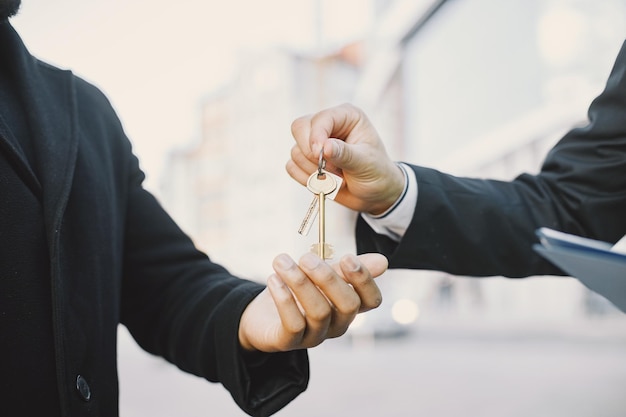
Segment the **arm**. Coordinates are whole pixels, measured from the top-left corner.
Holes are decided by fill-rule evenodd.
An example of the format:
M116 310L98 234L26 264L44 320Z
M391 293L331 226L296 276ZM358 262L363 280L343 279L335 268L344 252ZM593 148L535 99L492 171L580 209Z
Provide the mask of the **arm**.
M186 371L224 385L242 409L252 415L268 415L277 411L306 389L309 373L306 348L318 345L325 339L342 335L357 313L376 307L381 301L381 295L372 279L386 270L387 262L381 255L345 256L339 264L332 267L311 254L303 256L298 265L284 254L274 260L275 274L269 278L268 287L233 277L222 267L211 262L206 255L196 250L191 241L162 209L153 197L140 186L143 176L137 168L129 193L123 297L122 321L145 350L161 356Z
M124 324L139 344L147 351L162 357L188 372L224 385L239 406L249 414L262 416L271 414L284 406L307 387L309 372L306 348L320 343L327 338L341 335L357 313L377 306L382 299L373 278L386 270L386 259L379 255L345 257L333 268L312 255L307 255L297 264L286 256L279 256L274 263L275 275L269 280L269 287L235 277L195 248L190 238L184 234L151 194L141 187L144 178L119 121L106 97L98 89L76 78L79 108L84 109L79 120L81 139L75 182L75 193L68 203L68 218L73 217L64 230L65 238L75 243L63 256L72 260L75 280L93 298L75 297L74 302L82 306L88 303L93 314L76 318L81 325L68 327L78 339L99 347L92 350L79 342L78 351L89 351L97 364L106 368L106 375L115 375L115 367L105 366L115 360L115 332L119 323ZM110 348L111 357L101 358L102 344ZM74 288L72 294L82 293Z
M512 277L520 277L535 274L563 274L534 252L531 244L536 241L534 231L541 225L558 228L555 223L559 221L551 195L531 178L519 178L512 182L506 182L455 177L427 168L412 166L419 185L419 193L414 215L402 239L398 243L377 235L360 218L357 224L357 250L376 250L390 257L391 267L442 270L453 274L478 276L501 275Z
M569 131L548 154L538 175L521 175L511 182L458 178L422 167L413 167L420 189L414 217L402 241L394 250L389 263L429 269L442 269L455 274L474 275L502 275L514 277L544 274L563 274L532 251L532 244L537 241L533 231L544 226L579 235L614 243L626 233L626 126L623 116L626 112L626 48L619 55L604 92L593 101L589 109L589 125ZM364 238L360 250L372 250L367 230L361 223L358 235ZM412 263L410 256L417 257L419 261Z
M263 289L262 285L237 279L222 267L214 263L204 254L196 250L190 239L181 231L150 194L140 186L143 176L137 168L129 186L126 226L125 253L121 320L144 350L164 358L183 370L211 381L222 383L242 409L252 415L267 415L281 408L306 389L309 375L307 352L303 350L272 354L270 359L260 360L256 356L246 355L240 345L238 331L240 318L246 307ZM268 367L273 367L273 373L268 373Z
M589 108L590 123L585 127L570 131L548 155L540 173L535 176L525 174L510 182L455 177L427 168L414 166L419 191L413 219L399 243L375 233L360 218L357 228L357 244L360 251L376 250L390 257L390 267L437 269L464 275L502 275L517 277L538 274L562 274L558 270L535 254L531 248L536 239L534 233L536 228L544 226L615 243L626 231L626 141L626 124L623 116L626 112L626 51L623 47L604 91ZM287 166L289 174L299 182L315 160L315 150L321 148L338 173L344 176L346 185L336 200L356 210L375 213L390 206L389 199L382 196L380 190L399 190L399 179L389 171L390 161L380 149L382 144L375 130L361 111L347 104L298 119L291 128L297 142Z

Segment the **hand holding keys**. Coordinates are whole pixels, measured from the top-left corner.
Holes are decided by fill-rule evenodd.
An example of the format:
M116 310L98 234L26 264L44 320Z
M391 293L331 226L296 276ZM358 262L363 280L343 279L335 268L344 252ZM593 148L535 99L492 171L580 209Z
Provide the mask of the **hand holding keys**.
M317 253L321 259L331 259L333 255L333 247L325 242L325 202L326 198L333 199L337 194L341 186L343 179L340 177L325 170L325 162L323 158L323 153L320 153L318 168L309 178L307 182L307 188L315 195L313 200L298 231L301 235L307 235L315 218L319 213L319 240L317 244L312 245L312 252Z

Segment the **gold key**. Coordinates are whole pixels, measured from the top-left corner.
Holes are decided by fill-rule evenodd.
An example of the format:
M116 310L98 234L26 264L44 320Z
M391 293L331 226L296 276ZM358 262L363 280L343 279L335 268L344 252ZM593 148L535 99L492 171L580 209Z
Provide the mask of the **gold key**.
M318 243L312 246L312 251L317 253L321 259L330 259L333 255L333 247L325 242L325 211L326 195L331 193L337 188L337 184L334 178L327 171L320 169L309 177L307 184L308 189L317 196L318 208L318 215L319 237Z
M320 216L319 225L319 242L312 246L312 251L317 254L323 259L330 259L333 254L333 247L325 242L325 204L327 199L334 199L340 189L343 179L339 176L325 170L325 163L322 152L320 155L318 168L309 178L307 182L307 188L315 195L298 230L298 233L307 236L316 217Z

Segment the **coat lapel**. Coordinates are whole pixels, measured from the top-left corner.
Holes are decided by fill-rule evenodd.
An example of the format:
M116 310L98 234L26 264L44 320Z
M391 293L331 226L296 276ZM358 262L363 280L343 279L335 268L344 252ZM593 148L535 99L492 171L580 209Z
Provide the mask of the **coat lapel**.
M17 120L13 123L12 118L16 116L9 111L5 114L0 114L0 150L18 175L37 197L41 200L41 186L35 173L34 160L28 158L23 147L10 126L17 124L21 124L21 120ZM11 89L21 84L23 61L23 46L6 20L0 22L0 53L2 57L0 64L2 68L0 72L2 77L6 77L1 84L3 88ZM22 93L15 97L13 91L2 92L2 99L10 100L6 104L11 106L20 105Z
M42 190L45 221L52 256L55 256L56 240L69 195L73 178L78 145L77 136L75 96L72 73L51 67L39 61L30 55L16 32L8 24L2 30L10 33L3 33L3 39L12 43L18 74L19 90L22 96L32 136L37 164L37 171Z
M77 136L75 98L71 74L50 68L44 67L40 65L39 71L48 73L35 78L30 86L33 90L28 105L31 109L28 116L31 124L33 137L36 148L36 155L38 163L38 171L43 192L44 212L48 233L57 234L69 195L73 179L78 145ZM46 77L48 82L43 82Z
M41 185L33 170L33 168L28 162L27 158L5 119L0 114L0 149L5 154L17 173L23 180L24 182L38 198L42 198L41 191L42 193Z

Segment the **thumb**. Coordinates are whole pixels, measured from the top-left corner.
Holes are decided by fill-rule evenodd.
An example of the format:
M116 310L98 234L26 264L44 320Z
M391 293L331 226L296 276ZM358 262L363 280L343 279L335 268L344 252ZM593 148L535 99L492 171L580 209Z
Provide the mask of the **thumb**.
M348 144L342 140L330 138L325 142L323 151L326 161L343 170L353 171L359 169L359 164L363 163L362 158L359 157L357 148L353 145Z
M368 269L371 274L373 278L375 278L383 274L388 268L388 259L384 255L377 253L365 253L357 256L357 257L364 267Z
M340 265L344 258L349 257L355 258L364 268L368 270L372 278L376 278L380 276L387 271L388 267L388 259L383 255L379 253L366 253L355 256L356 255L346 255L338 262L334 262L332 265L333 269L339 274L342 275L342 271Z

